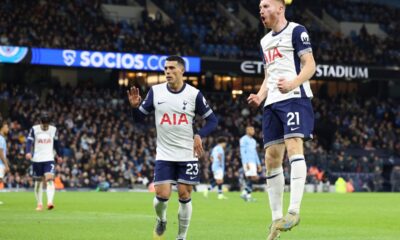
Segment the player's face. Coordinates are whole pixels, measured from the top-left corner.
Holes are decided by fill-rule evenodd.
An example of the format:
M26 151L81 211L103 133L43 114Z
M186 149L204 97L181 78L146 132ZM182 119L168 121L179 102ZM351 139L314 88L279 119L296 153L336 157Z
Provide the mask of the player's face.
M166 61L165 64L164 68L164 72L166 77L167 82L171 84L175 84L178 82L182 81L184 70L182 66L176 61Z
M251 136L254 136L255 132L254 128L253 127L249 127L245 130L247 130L247 134Z
M1 127L1 132L5 135L7 135L9 131L9 127L8 124L5 123L5 125L4 123L2 129Z
M261 0L259 5L260 11L260 17L263 24L266 28L271 28L275 25L276 25L279 19L280 14L282 14L284 9L284 7L282 4L275 0Z

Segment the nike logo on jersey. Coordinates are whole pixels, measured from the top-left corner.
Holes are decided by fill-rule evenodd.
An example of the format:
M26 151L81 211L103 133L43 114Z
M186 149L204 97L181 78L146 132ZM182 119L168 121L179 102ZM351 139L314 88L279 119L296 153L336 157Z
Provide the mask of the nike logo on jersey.
M190 177L190 180L192 180L196 178L196 176L194 177Z
M301 127L295 127L297 128L292 128L289 130L294 131L300 128Z
M158 104L159 105L165 103L165 101L161 102L157 102Z

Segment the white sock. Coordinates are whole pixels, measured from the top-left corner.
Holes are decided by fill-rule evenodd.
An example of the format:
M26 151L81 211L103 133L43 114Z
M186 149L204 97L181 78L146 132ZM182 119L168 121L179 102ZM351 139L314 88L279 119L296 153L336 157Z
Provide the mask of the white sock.
M304 157L304 155L294 155L289 158L289 160L291 164L291 173L290 192L291 190L290 199L289 212L295 213L299 214L300 210L301 201L303 196L307 171L306 163Z
M192 204L191 199L184 200L180 199L179 202L178 218L179 222L179 229L177 239L186 239L186 237L190 222L192 213Z
M47 181L47 204L50 205L48 204L53 204L54 194L55 196L55 189L54 182L52 179L51 181Z
M283 216L283 209L282 205L283 203L284 181L283 169L284 168L280 167L279 168L271 169L267 171L267 190L269 197L270 206L272 214L272 220L274 221L282 218Z
M153 205L155 210L158 217L161 221L165 221L167 220L166 216L168 203L168 199L164 199L156 196L155 198L154 196Z
M35 181L34 188L35 197L38 205L42 205L43 186L43 182L41 181Z

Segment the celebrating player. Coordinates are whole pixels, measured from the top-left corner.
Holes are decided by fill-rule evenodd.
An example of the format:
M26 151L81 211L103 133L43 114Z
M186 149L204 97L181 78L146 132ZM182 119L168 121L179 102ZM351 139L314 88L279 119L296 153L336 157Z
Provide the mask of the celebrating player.
M178 213L179 229L177 239L182 240L186 239L186 237L192 213L191 193L194 185L199 184L199 172L198 157L203 154L202 138L209 134L217 125L217 120L212 110L199 90L183 82L183 76L185 69L185 60L178 56L171 56L166 59L164 70L167 82L153 86L149 91L142 103L138 88L132 87L128 92L129 101L134 110L135 119L140 119L154 111L157 136L156 162L155 167L154 182L156 194L153 204L157 215L157 221L154 233L154 238L157 239L164 235L167 222L166 213L168 201L170 197L172 184L177 184L179 199L179 208ZM206 120L206 124L195 134L193 134L193 120L196 114L199 114L202 118Z
M263 128L266 168L267 166L267 187L273 223L271 225L268 239L277 239L282 231L290 230L299 223L300 219L299 215L307 171L304 157L303 142L312 138L314 120L313 111L311 103L312 93L309 82L316 69L309 36L304 26L293 22L288 22L285 17L285 0L261 0L259 6L261 20L265 27L272 30L261 39L261 45L265 67L265 79L257 94L251 94L248 98L249 104L259 106L264 99L266 99L263 112ZM285 149L291 165L290 202L288 212L283 218L282 207L282 202L284 186L284 179L282 165Z

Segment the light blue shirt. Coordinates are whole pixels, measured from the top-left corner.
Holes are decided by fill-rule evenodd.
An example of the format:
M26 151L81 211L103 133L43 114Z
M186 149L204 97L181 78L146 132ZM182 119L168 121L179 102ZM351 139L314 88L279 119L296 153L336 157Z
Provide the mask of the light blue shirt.
M218 145L217 145L212 149L211 156L213 160L212 165L212 171L215 171L220 170L224 171L225 163L225 155L222 146Z
M7 158L7 146L5 138L1 135L0 136L0 148L3 149L3 153L5 158ZM0 161L0 165L4 165L3 161L1 159Z
M260 160L257 151L257 144L255 139L246 135L244 135L240 140L240 151L242 164L245 165L243 164L253 163L257 165L260 165Z

